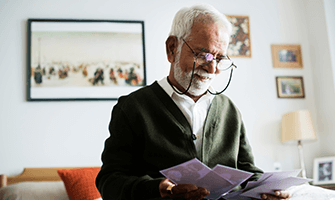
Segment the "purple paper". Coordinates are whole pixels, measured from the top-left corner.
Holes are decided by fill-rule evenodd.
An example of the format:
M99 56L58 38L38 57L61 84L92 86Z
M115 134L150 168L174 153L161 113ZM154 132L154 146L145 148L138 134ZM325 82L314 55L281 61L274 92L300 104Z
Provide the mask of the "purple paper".
M251 181L241 190L229 193L233 189L251 177L253 173L248 172L221 165L217 165L212 169L211 169L197 159L195 158L191 160L164 170L160 171L164 176L176 184L193 184L199 187L203 187L210 191L210 195L206 196L207 199L217 199L222 196L226 199L234 199L243 200L251 198L259 198L262 193L274 194L275 191L280 190L284 190L292 186L311 181L311 179L300 178L296 177L299 174L300 170L277 172L269 172L265 173L256 181Z
M211 171L207 173L203 178L199 179L194 183L196 186L205 188L210 191L210 195L206 196L206 198L211 199L217 199L225 193L229 191L233 188L233 186L231 182L218 175L218 174L213 171Z
M199 187L203 187L210 191L210 195L205 198L212 199L217 199L223 194L232 189L232 183L219 175L213 171L197 159L193 159L186 162L164 170L160 171L164 176L176 184L193 184Z
M198 180L202 178L212 170L209 168L197 159L193 159L191 160L186 162L161 171L159 172L161 173L167 178L176 184L194 184Z
M213 169L213 171L217 173L219 175L227 180L229 180L233 183L231 184L238 184L245 181L253 175L253 173L252 173L237 169L221 165L216 165Z
M301 170L300 169L298 170L286 171L272 172L268 173L264 173L263 176L266 175L271 175L270 177L266 178L267 179L263 181L262 184L264 184L275 181L282 179L284 177L295 177L299 174Z
M290 187L296 185L297 185L311 181L313 179L308 179L297 177L289 177L282 179L267 183L268 184L263 184L247 191L241 194L241 196L251 197L254 198L261 199L261 193L274 194L276 190L277 191L285 190Z

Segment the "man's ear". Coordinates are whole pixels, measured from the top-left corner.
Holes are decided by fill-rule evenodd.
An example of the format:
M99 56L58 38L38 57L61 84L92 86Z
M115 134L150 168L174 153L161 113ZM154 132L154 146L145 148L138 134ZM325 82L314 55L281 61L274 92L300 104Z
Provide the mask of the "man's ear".
M178 40L176 36L169 36L166 41L166 51L167 57L169 62L172 63L175 61L176 53L178 45Z

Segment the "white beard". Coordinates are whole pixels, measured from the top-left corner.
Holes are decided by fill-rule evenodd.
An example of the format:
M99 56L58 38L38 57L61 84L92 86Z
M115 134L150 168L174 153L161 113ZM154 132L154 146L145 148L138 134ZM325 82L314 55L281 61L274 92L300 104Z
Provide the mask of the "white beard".
M207 77L209 79L204 82L195 77L193 77L192 83L188 91L191 95L195 96L199 96L205 93L209 87L213 80L216 75L214 74L209 74L203 70L201 69L197 69L194 71L194 75L196 74L203 77ZM174 65L174 76L177 82L186 90L189 86L192 75L192 71L188 72L183 72L181 69L179 62L177 61Z

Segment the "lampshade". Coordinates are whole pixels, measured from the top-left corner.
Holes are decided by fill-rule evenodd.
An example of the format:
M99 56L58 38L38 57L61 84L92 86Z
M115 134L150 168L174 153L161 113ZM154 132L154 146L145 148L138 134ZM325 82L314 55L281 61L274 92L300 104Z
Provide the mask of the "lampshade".
M284 142L292 140L314 140L316 139L316 135L314 129L310 112L307 110L298 110L300 111L291 112L283 115L282 120L282 142Z

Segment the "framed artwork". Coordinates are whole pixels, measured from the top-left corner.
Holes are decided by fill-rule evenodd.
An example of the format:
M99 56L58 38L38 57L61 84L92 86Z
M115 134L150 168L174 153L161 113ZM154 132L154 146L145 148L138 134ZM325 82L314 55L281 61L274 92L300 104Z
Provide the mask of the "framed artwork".
M277 94L278 98L305 98L304 87L303 82L303 78L301 77L276 77Z
M230 39L230 43L228 47L228 55L231 57L251 57L251 52L250 33L249 22L249 18L248 16L244 16L226 15L228 19L232 24L233 26L233 30L232 35Z
M98 20L56 19L28 19L27 71L27 101L58 101L81 100L115 100L119 97L138 89L146 84L145 48L144 33L144 21Z
M335 176L334 178L335 172L335 157L325 157L321 158L316 158L314 159L313 178L313 183L314 185L327 184L335 183Z
M303 67L302 62L301 49L300 45L271 45L273 62L273 67L276 68L295 68L302 69Z

